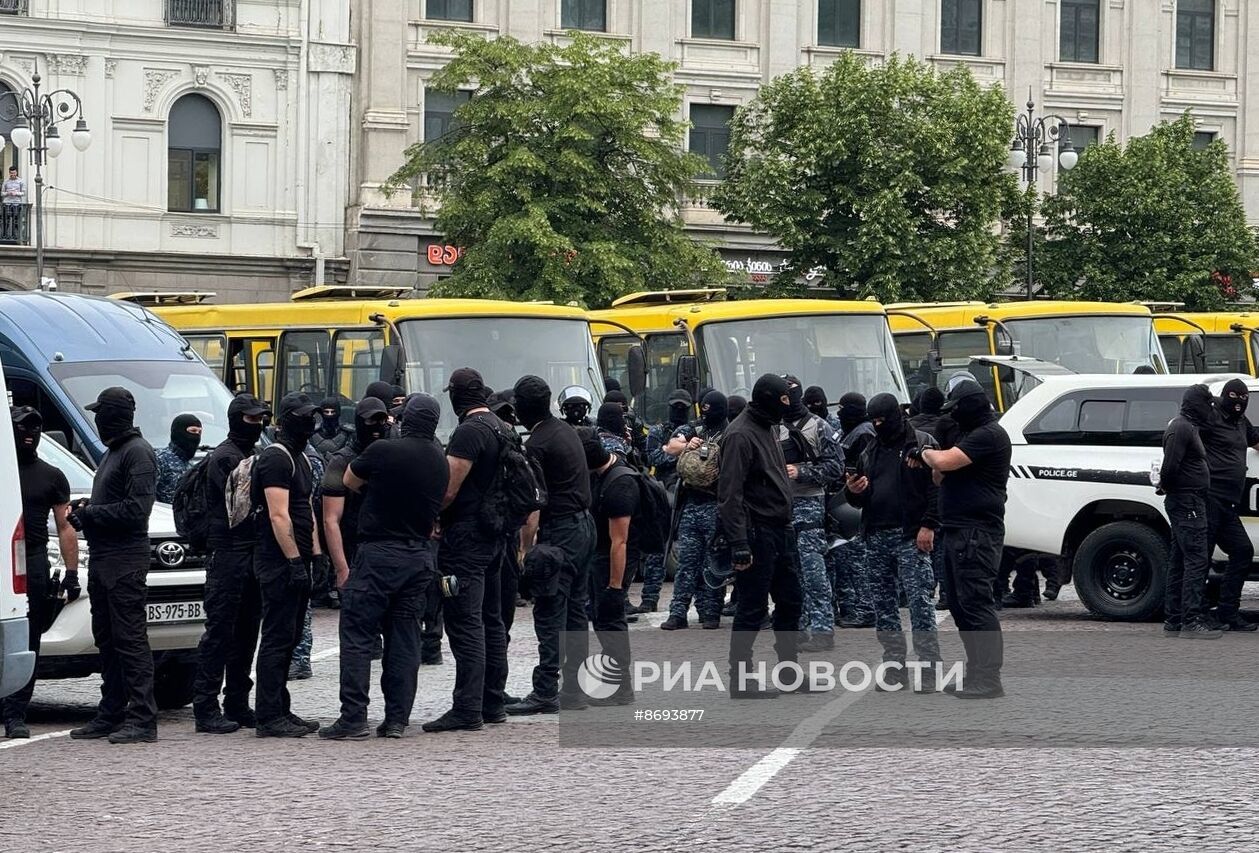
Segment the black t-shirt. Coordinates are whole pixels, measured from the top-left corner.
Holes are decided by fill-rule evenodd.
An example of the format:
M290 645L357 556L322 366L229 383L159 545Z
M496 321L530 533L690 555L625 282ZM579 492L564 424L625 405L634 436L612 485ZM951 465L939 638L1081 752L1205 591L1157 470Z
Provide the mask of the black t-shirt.
M1213 413L1211 424L1198 430L1205 449L1210 475L1210 496L1232 503L1241 503L1244 498L1247 467L1247 449L1259 442L1259 432L1245 416L1235 419L1226 418L1217 412Z
M265 488L283 488L288 490L289 510L294 536L300 555L306 559L313 555L314 522L312 505L313 471L304 453L295 453L289 448L275 443L262 450L254 464L252 476L255 506L264 507L264 516L259 525L257 548L259 557L271 561L286 560L276 540L273 528L266 516Z
M226 494L227 482L231 474L245 457L245 453L232 440L225 440L212 451L207 460L207 486L210 493L207 532L207 544L211 550L235 547L252 547L256 537L255 526L252 516L233 529L229 527L226 508Z
M1007 483L1011 458L1011 445L1007 434L997 422L993 420L961 436L955 445L972 461L970 465L944 474L938 496L942 527L978 527L1003 530Z
M446 510L445 516L449 524L475 517L482 502L492 486L497 471L500 451L497 431L508 428L491 412L479 412L467 417L453 432L446 449L447 456L470 461L472 466L453 502Z
M322 497L345 498L340 526L343 546L347 559L352 559L354 550L358 541L358 526L363 497L344 486L344 474L350 463L360 455L354 445L345 445L328 457L321 487Z
M548 493L548 506L540 513L543 523L549 518L574 514L589 509L591 504L590 481L581 439L571 425L551 416L536 425L526 444L529 451L540 461Z
M37 457L29 462L20 462L18 468L23 510L23 517L28 558L46 554L47 544L49 540L48 521L52 507L69 503L70 489L67 478L61 470Z
M448 466L440 444L434 439L404 437L396 439L376 441L350 463L350 470L367 483L359 516L359 541L429 539L449 481Z
M594 500L592 511L594 516L597 536L597 555L605 558L610 555L611 541L608 520L614 518L633 517L639 507L640 495L636 474L619 459L605 474L591 474L591 489ZM627 565L639 557L638 533L631 522L627 543Z

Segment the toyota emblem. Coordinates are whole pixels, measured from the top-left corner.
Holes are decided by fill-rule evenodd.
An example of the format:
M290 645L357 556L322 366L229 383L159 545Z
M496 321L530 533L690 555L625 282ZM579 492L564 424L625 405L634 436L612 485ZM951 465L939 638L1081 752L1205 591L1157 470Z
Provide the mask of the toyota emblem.
M156 553L158 561L162 566L169 568L176 568L180 566L184 563L186 556L186 551L183 545L174 541L164 541L156 548Z

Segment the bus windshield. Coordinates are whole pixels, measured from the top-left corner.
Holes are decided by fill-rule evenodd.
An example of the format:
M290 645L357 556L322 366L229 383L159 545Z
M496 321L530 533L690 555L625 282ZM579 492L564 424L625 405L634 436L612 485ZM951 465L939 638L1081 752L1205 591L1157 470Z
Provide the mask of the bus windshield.
M511 388L521 376L533 374L545 379L556 397L565 386L580 385L592 392L598 406L604 394L588 324L580 319L517 317L418 318L401 321L398 325L406 353L406 387L409 392L425 392L439 398L442 404L442 417L437 434L444 441L458 423L443 391L450 375L457 368L467 366L478 369L487 386L497 391Z
M1139 367L1148 366L1160 373L1168 373L1162 350L1154 331L1152 318L1140 316L1091 315L1010 320L1004 324L1020 348L1021 355L1057 363L1078 373L1131 374Z
M825 389L828 401L835 403L845 393L856 390L868 398L882 392L892 393L903 402L907 402L904 379L886 318L881 315L835 315L772 317L710 323L700 327L701 346L709 384L725 393L749 396L757 377L763 373L792 374L806 387L817 384Z

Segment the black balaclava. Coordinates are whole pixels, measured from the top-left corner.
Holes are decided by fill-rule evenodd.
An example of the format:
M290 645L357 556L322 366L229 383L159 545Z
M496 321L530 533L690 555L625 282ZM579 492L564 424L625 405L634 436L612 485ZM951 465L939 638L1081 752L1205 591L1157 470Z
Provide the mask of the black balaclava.
M709 433L725 429L728 424L729 403L725 395L717 391L710 391L701 401L701 414L705 428Z
M487 405L491 411L505 423L513 426L518 423L514 406L514 392L510 389L495 393L490 396Z
M1224 385L1221 396L1217 404L1222 414L1230 420L1238 420L1244 416L1248 405L1248 388L1245 382L1239 379L1231 379Z
M780 423L791 407L787 381L775 374L764 374L757 379L752 391L752 396L747 411L764 424L775 425Z
M919 410L922 414L933 415L940 415L945 399L945 395L939 388L933 387L929 387L922 392L919 396L918 405Z
M381 400L385 405L387 409L392 408L394 396L392 384L384 381L374 381L367 386L363 397L374 397Z
M135 402L130 392L118 387L113 387L101 392L96 402L92 404L89 410L94 412L95 425L100 438L107 447L134 429Z
M626 432L624 410L619 402L604 402L598 410L596 422L597 427L606 432L619 437L624 437Z
M828 418L828 408L825 390L820 386L811 386L804 390L802 398L803 405L812 413L824 419Z
M728 420L732 421L739 416L743 412L747 405L747 399L740 395L732 395L727 398L728 414Z
M785 416L786 421L796 422L808 415L808 410L805 406L803 400L804 389L799 380L790 374L786 374L782 376L788 385L788 396L791 402L790 407Z
M1213 398L1208 387L1202 383L1192 386L1186 390L1182 398L1181 415L1198 426L1205 426L1210 422Z
M261 422L254 424L248 423L244 419L247 414L266 415L269 411L254 395L242 394L234 397L228 407L228 438L244 452L249 454L260 439L265 425Z
M307 395L300 393L290 393L283 398L278 407L277 425L279 429L280 439L292 452L302 452L316 430L316 408Z
M611 377L606 378L604 383L606 392L610 395L613 392L622 392L622 387L618 380ZM605 400L609 398L606 395Z
M898 400L893 395L886 393L880 393L872 398L869 402L867 411L871 421L882 419L882 423L874 424L874 429L881 443L886 445L891 444L903 436L904 428L904 415Z
M326 437L331 438L337 434L341 427L340 416L341 405L339 399L335 397L327 397L319 403L321 421L320 426L320 432ZM328 414L328 409L332 409L332 414Z
M628 400L620 390L609 390L604 398L604 403L615 402L622 406L622 410L627 412L629 408Z
M975 380L964 380L956 385L948 397L949 415L963 432L968 432L992 420L995 416L987 396L980 385ZM1208 391L1208 401L1210 396Z
M192 414L180 414L173 420L170 429L170 442L185 459L190 459L195 455L201 444L201 435L200 430L196 433L189 432L189 428L195 427L199 430L202 426L200 419Z
M373 396L360 401L356 406L355 415L355 447L360 453L375 441L388 436L390 428L388 420L388 413L383 403Z
M482 377L475 369L465 367L454 370L446 387L454 413L462 420L470 410L487 407L489 394Z
M528 375L518 380L513 389L516 413L522 425L531 430L537 425L549 417L553 417L550 406L551 391L545 380L536 376Z
M28 464L37 458L37 451L42 435L43 419L37 410L29 406L11 407L11 414L17 459L20 464Z
M390 402L391 407L400 408L404 406L407 397L405 389L400 385L394 383L391 387L392 398Z
M582 436L582 444L588 470L593 471L603 467L611 459L611 454L595 436L587 434Z
M436 399L428 394L416 393L406 398L401 419L401 434L403 438L417 437L427 440L434 440L441 413L440 405Z
M689 392L684 389L676 389L669 397L669 423L675 427L679 427L687 423L690 419L693 402Z
M858 392L850 392L843 395L839 400L838 416L842 430L846 434L850 432L868 419L867 412L866 398Z

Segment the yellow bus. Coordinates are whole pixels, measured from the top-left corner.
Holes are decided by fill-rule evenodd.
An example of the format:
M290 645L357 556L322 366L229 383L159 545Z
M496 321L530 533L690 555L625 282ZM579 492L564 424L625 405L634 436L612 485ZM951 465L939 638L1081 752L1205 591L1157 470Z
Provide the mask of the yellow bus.
M1259 328L1259 313L1245 312L1177 312L1155 314L1155 327L1170 373L1238 373L1259 377L1259 337L1255 333Z
M615 301L609 309L589 313L602 369L634 392L635 406L649 423L665 419L669 394L679 386L696 395L703 386L747 397L758 376L765 372L796 375L804 386L820 385L834 404L844 392L857 391L869 397L881 392L891 392L903 401L907 400L905 385L882 304L871 301L837 301L813 299L761 299L725 301L723 289L630 294Z
M971 355L1018 355L1060 365L1077 373L1130 374L1142 366L1164 374L1167 368L1148 307L1137 304L1061 301L1028 301L1001 303L970 302L931 304L892 304L886 308L911 396L932 385L943 389L951 376L967 370ZM1001 412L1012 402L1013 394L1010 377L1001 375L1001 368L994 366L971 370Z
M586 315L581 309L551 305L488 300L392 298L406 291L329 285L295 293L291 302L220 305L201 301L170 304L150 300L150 309L177 330L232 390L246 390L272 402L293 391L303 391L316 400L341 395L346 418L353 416L349 402L360 399L371 382L384 379L411 392L424 391L444 400L439 435L448 436L457 422L442 393L451 372L461 366L475 367L493 390L509 388L524 374L542 376L557 394L568 385L582 385L601 401L603 388Z

